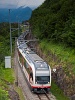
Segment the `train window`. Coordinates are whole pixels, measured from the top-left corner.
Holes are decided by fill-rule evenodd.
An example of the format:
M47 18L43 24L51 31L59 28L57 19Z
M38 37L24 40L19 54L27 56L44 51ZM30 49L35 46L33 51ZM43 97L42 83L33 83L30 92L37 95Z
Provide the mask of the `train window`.
M32 75L31 70L32 70L30 66L26 61L25 59L24 61L24 66L27 72L30 76L32 76L31 73Z
M50 76L36 76L36 82L40 84L48 84L46 83L50 82Z
M30 76L32 79L33 81L33 74L34 73L30 72Z
M22 64L22 56L20 52L19 54L19 59Z
M48 63L42 62L37 62L36 65L36 69L39 70L41 69L46 70L47 69L48 71L49 67L47 64Z
M30 73L29 66L29 65L24 58L24 66L27 72Z
M31 72L30 71L29 78L30 83L33 83L33 73Z
M24 65L26 68L26 60L24 58Z

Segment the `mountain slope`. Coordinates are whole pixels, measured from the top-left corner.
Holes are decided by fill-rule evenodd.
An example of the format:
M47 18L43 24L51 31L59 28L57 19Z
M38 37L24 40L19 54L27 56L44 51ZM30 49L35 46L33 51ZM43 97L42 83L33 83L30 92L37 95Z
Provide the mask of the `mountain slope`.
M75 29L75 0L46 0L40 7L33 11L30 21L31 22L33 26L32 25L32 29L34 29L34 30L33 34L34 33L41 38L45 38L45 37L52 41L57 42L61 42L67 44L68 46L75 47L75 31L74 33Z
M10 9L10 18L11 22L19 22L17 21L21 22L25 20L29 20L29 19L31 16L32 12L31 8L27 7L23 8L25 7L20 7L16 9ZM9 10L7 9L0 9L0 22L9 22Z

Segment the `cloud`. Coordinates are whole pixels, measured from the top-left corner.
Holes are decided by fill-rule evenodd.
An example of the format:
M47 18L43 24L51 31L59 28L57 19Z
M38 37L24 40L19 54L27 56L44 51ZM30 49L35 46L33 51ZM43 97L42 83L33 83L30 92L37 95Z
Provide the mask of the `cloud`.
M25 5L30 7L31 6L38 6L42 4L45 0L10 0L12 1L8 0L0 0L0 7L12 7L10 8L15 7L19 7Z
M19 6L23 5L30 6L37 6L41 4L42 4L42 2L46 1L44 0L19 0L18 5Z
M0 8L12 8L16 7L17 3L18 3L17 0L10 0L12 1L8 0L0 0Z

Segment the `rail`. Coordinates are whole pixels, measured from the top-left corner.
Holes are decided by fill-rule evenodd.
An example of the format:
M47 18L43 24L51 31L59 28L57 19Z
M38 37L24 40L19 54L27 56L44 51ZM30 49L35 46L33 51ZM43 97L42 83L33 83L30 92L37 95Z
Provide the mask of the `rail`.
M44 93L42 94L37 94L39 99L40 100L44 100L42 99L48 100L52 100L50 98L44 89L43 90Z

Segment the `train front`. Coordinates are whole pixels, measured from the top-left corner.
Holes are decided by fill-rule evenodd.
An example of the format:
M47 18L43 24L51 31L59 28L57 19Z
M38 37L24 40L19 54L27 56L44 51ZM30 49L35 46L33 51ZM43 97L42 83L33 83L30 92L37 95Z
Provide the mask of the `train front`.
M35 65L36 66L35 75L35 86L32 88L34 88L34 92L38 92L39 93L44 91L49 92L51 87L51 69L49 65L45 62L43 62L37 61Z

